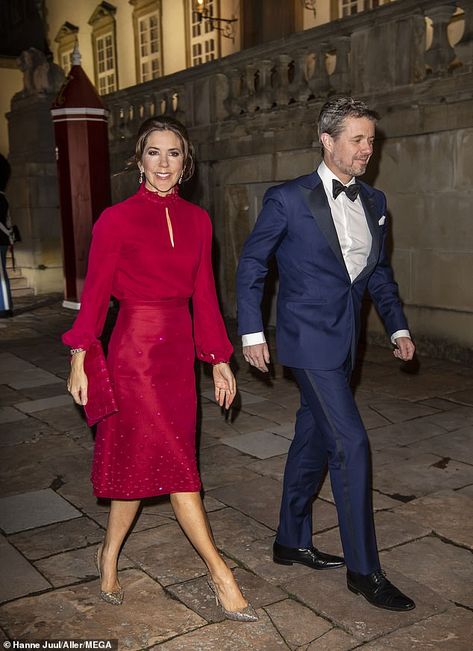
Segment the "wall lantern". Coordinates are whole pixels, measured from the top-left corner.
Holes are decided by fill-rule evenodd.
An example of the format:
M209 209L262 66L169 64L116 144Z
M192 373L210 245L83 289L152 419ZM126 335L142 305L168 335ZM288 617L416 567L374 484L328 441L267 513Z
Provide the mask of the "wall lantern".
M235 24L238 19L234 17L230 18L222 18L214 15L213 10L214 3L213 0L192 0L192 9L195 21L196 17L199 22L205 21L208 25L210 30L217 30L221 31L223 36L227 38L234 39L235 35Z

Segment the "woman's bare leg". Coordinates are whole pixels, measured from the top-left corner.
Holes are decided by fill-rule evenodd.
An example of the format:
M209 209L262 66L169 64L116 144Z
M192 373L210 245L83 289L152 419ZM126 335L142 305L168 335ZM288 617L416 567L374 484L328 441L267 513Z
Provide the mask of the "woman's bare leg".
M101 590L108 592L114 592L119 589L119 585L117 573L117 566L119 553L124 540L132 524L138 510L140 504L140 500L112 500L107 526L106 532L100 556L100 561L102 576Z
M248 603L243 596L230 570L216 548L208 519L199 492L188 492L171 494L171 503L176 516L181 527L207 566L213 580L217 587L223 606L230 611L238 611L246 607Z

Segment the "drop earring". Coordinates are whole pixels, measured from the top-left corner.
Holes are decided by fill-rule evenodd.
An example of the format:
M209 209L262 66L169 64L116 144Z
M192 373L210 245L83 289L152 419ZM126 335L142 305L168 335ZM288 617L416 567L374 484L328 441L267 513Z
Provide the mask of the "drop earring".
M140 170L139 180L139 184L142 184L144 175L142 170Z
M183 171L182 171L179 178L178 183L179 185L182 184L184 173Z

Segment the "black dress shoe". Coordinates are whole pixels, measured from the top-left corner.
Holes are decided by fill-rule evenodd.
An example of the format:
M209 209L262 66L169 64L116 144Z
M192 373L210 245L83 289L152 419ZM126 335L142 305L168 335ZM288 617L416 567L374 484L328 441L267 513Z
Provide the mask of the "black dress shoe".
M345 565L344 559L342 557L331 555L318 551L315 547L298 549L284 546L274 541L273 550L273 562L284 565L291 565L294 563L302 564L316 570L333 569L341 567Z
M377 607L395 611L406 611L415 609L415 602L405 595L389 581L381 570L376 571L368 575L364 575L347 570L347 588L356 594L360 594L366 598L368 602Z

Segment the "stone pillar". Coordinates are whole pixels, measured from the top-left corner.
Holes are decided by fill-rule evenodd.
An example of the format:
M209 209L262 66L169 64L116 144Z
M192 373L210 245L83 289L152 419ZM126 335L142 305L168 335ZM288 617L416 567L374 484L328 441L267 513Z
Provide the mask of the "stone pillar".
M20 56L18 63L24 74L24 88L12 98L10 111L7 115L9 132L10 151L9 158L12 174L8 189L8 195L13 221L19 226L23 240L15 249L15 257L35 294L61 292L63 288L60 217L54 141L50 107L64 78L62 70L47 60L46 56L40 51L31 48Z

